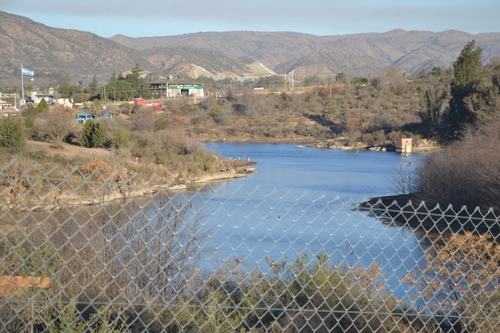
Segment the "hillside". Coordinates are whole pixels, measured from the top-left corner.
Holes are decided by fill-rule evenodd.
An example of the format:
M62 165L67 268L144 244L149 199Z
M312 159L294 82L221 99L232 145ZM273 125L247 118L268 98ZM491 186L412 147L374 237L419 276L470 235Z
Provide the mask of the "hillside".
M265 69L261 66L255 66L255 63L251 64L247 64L230 58L218 52L208 48L200 48L176 46L156 48L158 47L142 51L147 60L157 67L163 73L170 73L177 76L194 77L204 76L216 79L227 77L256 77L276 74L274 72Z
M137 51L94 34L82 31L52 28L23 17L10 14L0 11L0 67L2 76L10 76L19 72L21 63L25 66L34 70L37 74L48 73L53 73L64 69L79 79L90 77L95 73L109 74L114 70L118 72L130 69L136 64L147 70L157 70Z
M0 82L17 81L21 64L35 71L38 77L49 76L53 79L57 72L64 71L68 73L72 81L91 78L95 72L101 82L107 80L113 71L118 73L129 70L138 63L143 70L153 72L165 77L169 75L194 77L207 76L217 79L232 77L242 79L295 71L295 79L300 80L307 76L315 75L325 78L333 78L338 72L344 72L349 77L357 76L372 77L380 75L390 66L398 66L410 74L437 66L448 66L454 61L465 44L475 39L478 46L483 48L484 62L500 54L500 33L494 33L473 35L458 31L432 32L395 30L384 33L372 33L330 36L323 36L286 32L207 32L183 35L135 38L119 35L106 39L89 32L52 28L23 17L0 11Z
M465 44L475 39L478 46L483 48L484 62L496 55L500 55L500 33L481 34L475 35L453 30L438 33L423 31L414 31L394 30L384 33L371 33L330 36L319 36L287 32L208 32L175 36L132 38L121 35L114 36L110 39L141 51L147 50L153 47L166 47L179 46L203 48L210 48L230 58L241 60L251 57L261 62L278 73L285 73L294 69L298 79L308 75L320 75L326 78L339 72L344 72L350 76L365 76L370 77L382 74L385 68L391 65L399 66L411 75L423 69L428 70L435 66L448 66L454 61Z

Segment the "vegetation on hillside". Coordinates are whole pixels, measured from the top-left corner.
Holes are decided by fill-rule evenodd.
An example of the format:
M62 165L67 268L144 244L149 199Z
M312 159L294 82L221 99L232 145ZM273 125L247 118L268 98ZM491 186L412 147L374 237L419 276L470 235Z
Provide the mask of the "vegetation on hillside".
M214 81L208 78L201 78L210 96L195 101L185 98L162 101L164 108L159 112L140 107L133 108L127 103L119 105L118 101L129 100L135 96L146 96L146 81L138 64L126 76L113 74L103 87L98 86L95 76L80 98L87 97L84 107L88 112L97 116L105 110L118 116L112 119L90 121L84 126L73 123L69 117L62 117L62 113L74 114L76 110L47 110L43 103L35 107L29 106L23 113L24 132L16 136L16 142L6 142L2 145L9 151L22 151L24 138L49 141L60 148L63 140L89 148L105 148L121 161L114 167L118 173L125 165L129 173L138 168L136 161L155 167L160 174L182 179L194 173L215 171L221 164L190 142L217 140L240 141L282 141L297 142L320 141L322 147L341 146L357 147L390 146L400 137L412 137L418 146L423 139L436 141L446 145L459 139L463 129L497 114L500 107L500 63L492 60L485 67L481 63L481 50L473 41L466 45L454 64L453 71L436 67L429 72L422 70L417 75L409 77L397 67L388 67L383 76L368 79L361 77L347 78L344 73L338 73L336 82L324 81L298 93L287 83L284 92L282 77L274 76L253 81L239 83L231 80ZM13 130L16 126L6 119L1 123ZM417 187L424 193L428 187L423 183ZM252 88L267 84L264 92ZM470 203L481 199L476 197L466 201ZM309 81L313 82L319 78L310 77ZM499 155L489 151L487 156Z

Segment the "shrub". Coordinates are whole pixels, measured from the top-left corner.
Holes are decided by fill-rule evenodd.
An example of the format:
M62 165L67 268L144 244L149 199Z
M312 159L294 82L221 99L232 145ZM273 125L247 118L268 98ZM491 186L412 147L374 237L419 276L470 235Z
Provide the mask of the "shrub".
M113 134L111 141L111 146L114 148L122 148L127 147L131 137L131 134L127 131L123 129L119 128Z
M155 130L164 130L165 128L165 120L162 118L160 118L155 121Z
M26 142L26 136L24 130L24 125L22 119L10 116L0 121L0 147L2 147L12 151L21 149L25 146Z
M375 140L373 135L370 133L363 133L361 137L361 141L365 144L370 146L374 145Z
M221 117L222 113L222 107L220 105L216 105L218 106L214 106L210 111L210 114L212 118L216 121L219 121Z
M94 158L93 160L80 166L80 168L83 173L85 177L89 177L96 181L103 181L109 178L111 174L112 170L111 166L105 162L99 159Z
M477 127L469 127L461 140L446 148L442 153L429 155L423 164L422 162L417 170L417 179L418 189L423 200L447 205L452 204L457 207L465 205L471 208L478 206L486 209L491 207L500 211L500 204L498 200L500 193L500 156L497 151L500 144L500 117L493 117Z
M432 312L438 312L445 315L449 321L454 322L453 318L459 318L459 325L463 326L463 332L494 332L497 322L486 314L494 313L500 303L499 293L500 287L500 269L499 265L500 255L500 246L496 245L490 241L491 235L476 236L469 232L464 234L454 234L443 244L437 244L430 248L425 255L426 261L425 265L417 268L414 272L406 276L403 280L418 289L417 293L413 296L416 303L423 301Z

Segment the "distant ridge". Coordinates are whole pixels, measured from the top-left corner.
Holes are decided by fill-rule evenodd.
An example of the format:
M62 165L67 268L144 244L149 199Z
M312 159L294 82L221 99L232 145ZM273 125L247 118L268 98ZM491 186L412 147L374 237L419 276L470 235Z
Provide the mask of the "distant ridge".
M87 79L96 74L101 81L107 80L113 71L118 73L129 70L137 64L145 71L157 73L161 76L197 77L208 76L217 79L230 77L240 79L287 73L293 70L297 80L313 75L325 78L333 78L340 71L351 77L356 76L373 77L381 75L391 66L398 66L410 75L424 69L429 70L435 66L450 66L457 57L464 45L474 39L483 50L483 59L486 63L491 57L500 56L500 33L471 34L454 30L439 32L394 30L384 33L369 33L346 35L322 36L289 32L203 32L183 35L133 38L118 34L107 40L89 32L52 28L24 17L0 11L0 81L15 78L21 62L34 70L38 76L64 71L70 74L72 78Z
M210 48L230 58L241 60L251 57L261 62L276 72L285 73L295 69L305 75L331 76L339 72L345 72L353 76L372 76L381 75L387 66L397 65L411 75L423 69L428 70L435 66L450 66L456 59L464 45L474 39L480 47L484 48L484 62L488 61L492 56L500 55L500 33L491 33L474 35L459 31L451 30L437 33L425 31L408 31L398 29L383 33L366 33L346 35L322 36L288 32L205 32L173 36L132 38L121 35L114 36L110 39L137 50L142 51L157 47L168 47L179 46L203 48Z

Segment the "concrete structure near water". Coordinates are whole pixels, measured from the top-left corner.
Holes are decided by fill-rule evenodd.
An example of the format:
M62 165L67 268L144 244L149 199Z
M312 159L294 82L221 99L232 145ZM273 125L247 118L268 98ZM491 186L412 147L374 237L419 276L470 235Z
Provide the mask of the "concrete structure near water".
M396 152L406 154L410 154L412 151L412 138L402 138L395 144L396 148Z

